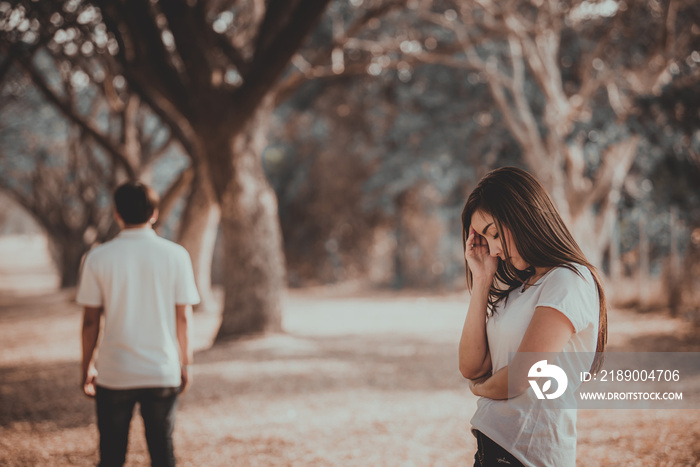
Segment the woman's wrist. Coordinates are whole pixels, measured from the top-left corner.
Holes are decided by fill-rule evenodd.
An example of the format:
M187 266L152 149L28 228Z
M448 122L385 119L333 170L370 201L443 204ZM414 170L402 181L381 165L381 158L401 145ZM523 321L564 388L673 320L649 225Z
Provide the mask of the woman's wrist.
M483 289L488 290L490 289L493 282L493 276L486 278L474 278L473 281L473 289L478 289L476 290Z

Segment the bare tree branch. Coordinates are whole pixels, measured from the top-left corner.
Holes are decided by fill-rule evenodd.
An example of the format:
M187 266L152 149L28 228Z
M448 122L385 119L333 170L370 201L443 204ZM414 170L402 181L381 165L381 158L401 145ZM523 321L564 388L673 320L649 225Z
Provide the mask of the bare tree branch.
M635 136L610 146L601 158L602 163L593 177L593 184L590 190L587 194L580 194L577 202L573 204L572 213L578 213L583 208L597 202L606 202L606 198L608 197L612 186L620 187L630 168L635 157L640 138L639 136Z
M212 65L207 58L212 45L207 39L207 33L210 28L202 14L201 9L191 8L183 0L169 0L158 3L167 18L168 27L172 30L177 52L183 61L189 82L196 83L200 87L208 87L211 83L210 79L213 69Z
M312 60L306 61L298 52L296 59L303 59L306 65L296 73L293 73L275 87L276 103L281 103L294 93L298 88L306 82L313 80L333 77L333 76L361 74L360 69L366 70L367 63L354 64L345 66L341 73L332 70L332 74L327 72L328 68L326 64L335 49L342 49L361 32L364 27L373 19L379 18L405 5L406 0L398 0L381 4L377 7L366 10L363 15L352 23L343 33L338 36L327 46L314 54Z
M240 115L252 115L252 111L272 88L294 54L299 48L313 25L317 23L330 0L305 0L297 5L286 22L282 24L279 18L271 18L261 26L261 31L267 31L266 36L271 36L269 46L261 49L257 49L250 66L250 70L244 81L243 85L234 92L232 103L237 104L237 112L230 123L234 128L242 123ZM273 24L279 25L284 24L276 34L270 33ZM270 13L273 17L277 13ZM276 2L285 0L272 0ZM270 3L267 9L271 9Z
M2 81L7 73L10 69L14 61L14 49L10 48L7 55L0 65L0 81Z
M33 82L48 101L55 105L58 110L68 119L81 127L105 149L112 158L117 166L122 167L127 173L129 177L134 177L135 173L121 149L116 146L93 126L82 118L72 107L71 105L63 101L48 85L45 81L43 76L37 71L32 63L28 62L25 58L18 56L18 62L22 67L30 76Z
M194 178L194 169L190 167L181 172L177 178L171 183L164 194L161 198L159 208L159 216L154 228L158 229L168 218L176 203L184 193L191 185Z
M267 0L265 14L259 27L254 42L254 47L255 53L252 62L259 61L260 57L267 55L273 49L272 44L274 40L287 23L291 22L291 18L295 10L303 2L292 0Z
M156 24L149 3L138 0L126 0L126 3L95 0L104 12L103 19L109 30L113 33L119 44L118 58L121 62L123 71L129 78L129 82L136 81L143 83L148 83L150 92L159 94L164 98L169 99L179 112L190 112L191 109L187 102L188 93L181 74L173 64L172 57L165 47L161 36L162 32Z
M217 45L225 56L230 60L237 70L239 74L243 77L247 75L249 71L249 65L239 50L229 40L225 34L217 34L216 36Z

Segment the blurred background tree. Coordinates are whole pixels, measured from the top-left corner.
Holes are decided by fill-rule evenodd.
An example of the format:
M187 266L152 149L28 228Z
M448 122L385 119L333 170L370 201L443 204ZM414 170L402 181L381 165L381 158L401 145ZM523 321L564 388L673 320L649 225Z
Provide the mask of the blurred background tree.
M625 124L632 111L635 97L659 92L662 86L670 81L672 66L692 54L694 44L689 33L678 35L678 31L690 31L697 8L694 2L645 3L645 8L614 2L562 2L548 1L473 2L417 1L408 3L414 13L400 18L409 22L394 42L385 42L386 54L409 51L427 63L439 63L472 71L484 83L509 132L518 144L522 161L546 186L590 259L598 265L609 243L611 226L617 216L616 205L624 179L637 151L640 137L631 133ZM444 33L436 35L426 24L440 28ZM430 43L435 51L424 51L423 43ZM641 40L638 26L643 24L646 32ZM594 143L594 151L586 151L588 143Z
M422 190L414 186L426 180L410 176L411 172L454 156L467 167L465 172L449 164L437 179L444 182L452 175L461 180L460 190L437 201L442 220L455 215L479 172L496 165L513 164L525 167L546 182L590 258L612 276L619 269L620 255L639 243L639 231L634 242L625 233L626 243L621 253L619 219L639 215L621 200L636 197L646 178L639 178L637 157L649 147L645 133L636 130L637 101L642 98L656 99L665 88L679 80L697 80L691 75L696 63L698 6L690 2L640 2L634 5L618 2L554 2L458 3L417 1L407 3L407 10L386 15L356 40L350 42L338 60L348 67L365 52L372 57L366 73L379 77L353 79L362 92L346 86L344 101L329 109L322 98L300 97L302 108L310 102L323 102L324 117L339 119L347 111L353 123L372 121L371 128L381 128L383 133L372 145L378 154L373 175L364 186L368 192L377 186L387 194L399 187ZM425 246L412 249L394 246L393 284L412 286L431 284L431 271L446 271L436 279L445 285L462 269L459 253L452 248L444 264L428 260L435 255ZM405 279L399 252L411 249L426 262L408 269L421 277ZM398 234L402 225L386 195L382 210L396 229L389 243L400 244L409 236ZM445 121L435 117L449 115L453 105L465 109L452 134L446 131ZM411 112L403 103L430 99L437 104L433 115L424 104L411 122ZM356 103L368 95L376 102L372 112L357 114ZM462 142L467 134L469 151L446 147L445 141ZM426 239L434 229L419 221L419 238ZM437 211L426 196L419 216ZM492 143L481 144L474 129L481 127ZM371 92L384 79L390 92ZM337 244L326 236L315 245ZM460 226L452 224L445 232L456 233ZM492 151L494 142L503 142L501 150ZM336 157L340 158L349 148L344 144ZM457 236L442 239L458 244ZM398 115L397 125L391 115Z
M2 132L4 169L0 181L6 192L29 211L49 236L63 287L75 286L82 256L93 243L107 240L117 232L110 203L111 193L122 180L135 177L152 179L153 166L172 149L172 138L135 96L118 96L112 87L113 79L104 76L92 82L87 74L74 70L69 63L43 51L30 63L21 61L24 73L10 69L2 90L3 123ZM164 219L177 193L172 189L164 195Z
M684 61L679 63L675 73L680 76L663 89L659 95L641 97L638 101L634 130L645 136L647 143L639 160L637 171L638 177L643 177L645 190L638 194L639 201L626 200L629 205L641 205L645 216L651 217L652 229L661 232L661 241L652 241L650 256L657 261L656 269L664 276L666 299L672 314L690 313L696 320L700 319L700 283L698 279L700 260L700 160L700 118L698 96L696 91L700 77L700 53L696 50ZM700 32L700 28L696 28L696 35Z
M268 119L274 106L270 90L320 16L329 0L273 2L266 8L256 1L240 5L217 2L189 4L183 1L145 2L136 0L119 2L25 2L3 3L5 37L3 41L6 60L19 62L30 74L35 66L33 54L46 46L87 76L110 70L129 92L138 95L177 137L194 162L193 192L198 195L185 225L209 225L208 220L217 217L220 204L226 263L224 316L219 337L223 338L239 334L280 328L280 295L283 288L284 268L275 199L262 171L260 159ZM97 67L83 59L84 54L99 60Z
M49 133L68 147L69 135L86 148L80 152L122 177L149 177L158 180L179 226L173 238L186 245L194 261L199 286L209 298L210 270L225 291L224 316L219 338L279 328L280 297L285 285L298 286L352 281L399 288L462 289L464 268L458 215L469 191L486 171L505 164L523 166L545 183L585 251L614 280L612 295L641 303L650 281L691 246L697 209L697 85L700 62L700 6L689 0L526 1L372 0L294 2L201 2L75 1L58 2L1 2L0 74L7 89L20 72L40 94L32 107L52 106L75 130ZM154 168L144 171L155 140L165 144ZM15 150L18 160L39 157L36 149ZM0 176L16 170L4 158ZM106 190L115 183L111 175L99 180ZM139 116L129 124L128 107ZM2 140L2 153L15 146ZM217 229L220 233L217 253L213 255Z

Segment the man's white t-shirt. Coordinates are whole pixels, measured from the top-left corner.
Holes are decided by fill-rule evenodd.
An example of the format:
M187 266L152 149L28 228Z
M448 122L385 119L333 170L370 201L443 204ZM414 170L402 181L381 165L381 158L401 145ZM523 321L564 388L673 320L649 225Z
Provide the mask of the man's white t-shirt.
M178 387L181 383L179 348L176 333L176 316L175 305L199 304L199 297L195 284L191 261L188 252L181 246L158 236L151 228L124 229L116 238L91 250L84 261L76 302L84 306L103 307L104 329L96 352L97 385L114 389L149 387Z
M553 307L565 315L573 325L575 332L565 346L560 358L570 368L590 369L596 348L599 323L599 297L592 273L583 265L573 264L583 277L565 267L555 267L522 293L520 287L510 292L507 300L499 303L494 314L488 319L486 328L493 373L508 365L519 346L537 306ZM471 420L472 426L483 433L529 467L541 466L574 467L576 458L576 409L559 409L543 408L538 404L518 404L503 400L495 400L482 397L477 400L477 410ZM569 381L569 394L576 390L576 381Z

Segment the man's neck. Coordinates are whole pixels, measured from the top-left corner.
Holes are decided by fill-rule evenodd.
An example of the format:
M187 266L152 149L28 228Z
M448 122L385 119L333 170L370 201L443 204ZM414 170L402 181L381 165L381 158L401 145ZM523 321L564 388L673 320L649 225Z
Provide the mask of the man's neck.
M127 225L125 224L122 229L123 230L132 230L147 229L151 229L153 225L149 222L146 223L142 224L131 225Z

